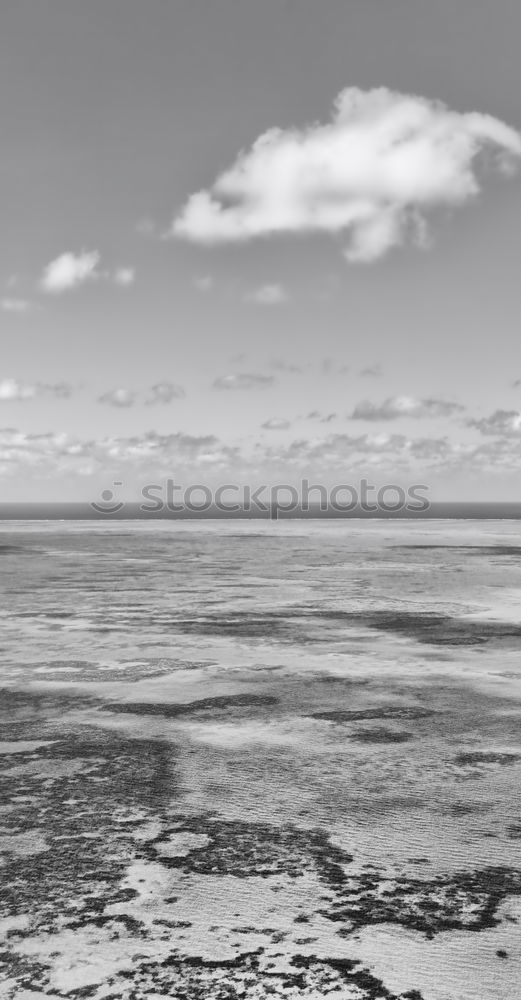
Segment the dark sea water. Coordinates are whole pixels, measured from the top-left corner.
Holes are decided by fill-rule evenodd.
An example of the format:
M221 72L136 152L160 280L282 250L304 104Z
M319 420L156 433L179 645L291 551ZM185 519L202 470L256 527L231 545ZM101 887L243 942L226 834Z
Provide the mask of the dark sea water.
M339 509L329 508L322 510L310 501L308 509L298 505L294 510L287 510L287 493L282 492L280 509L267 503L265 491L258 507L253 503L251 510L242 509L231 512L225 508L210 507L207 511L185 508L180 511L168 509L166 505L158 511L150 510L150 502L142 503L127 501L121 504L115 496L112 502L0 502L0 521L39 520L54 520L77 521L87 520L116 521L133 519L152 520L237 519L334 519L410 519L437 520L442 519L521 520L521 502L463 501L430 502L425 510L420 506L409 506L396 510L385 510L380 506L375 510L359 505L350 510L341 509L346 500L339 499ZM387 499L389 503L396 502L396 493Z
M3 522L0 532L1 614L0 997L4 1000L89 997L93 1000L287 998L347 1000L517 1000L521 978L521 531L514 520L405 521Z

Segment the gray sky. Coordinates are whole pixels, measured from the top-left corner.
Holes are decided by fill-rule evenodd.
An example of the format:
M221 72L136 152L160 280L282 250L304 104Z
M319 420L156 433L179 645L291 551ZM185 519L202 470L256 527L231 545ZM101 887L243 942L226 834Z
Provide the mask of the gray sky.
M521 227L519 128L521 6L512 0L244 0L4 0L0 17L0 95L2 136L0 288L0 463L3 499L89 499L117 478L131 495L146 481L171 474L182 482L298 482L300 477L356 483L357 478L428 483L435 498L516 499L521 455L521 360L518 346ZM253 149L256 140L274 126L281 130Z

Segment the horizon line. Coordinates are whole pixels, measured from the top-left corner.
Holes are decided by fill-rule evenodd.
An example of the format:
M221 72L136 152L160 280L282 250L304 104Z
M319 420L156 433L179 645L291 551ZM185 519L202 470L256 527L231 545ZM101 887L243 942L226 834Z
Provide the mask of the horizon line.
M441 519L498 519L521 520L521 501L470 501L466 500L432 501L427 509L369 510L358 504L350 510L321 509L319 504L309 504L308 510L299 506L292 510L284 510L272 505L265 511L241 508L237 511L229 511L213 507L206 510L189 510L173 511L165 507L158 511L145 511L139 502L125 502L121 508L116 510L96 510L89 501L0 501L0 521L27 520L99 521L150 520L298 520L369 519L387 520L396 519L424 520Z

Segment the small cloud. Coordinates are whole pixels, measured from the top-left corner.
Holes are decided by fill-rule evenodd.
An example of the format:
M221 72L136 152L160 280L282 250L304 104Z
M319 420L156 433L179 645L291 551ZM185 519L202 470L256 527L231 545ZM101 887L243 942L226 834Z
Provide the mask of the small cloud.
M119 408L126 408L134 406L137 399L137 395L135 391L123 388L116 388L118 389L111 390L98 397L98 401L103 404Z
M181 386L168 381L155 384L150 388L149 393L145 401L145 405L168 404L174 400L185 397L185 391Z
M402 417L425 418L432 417L445 417L463 411L464 407L456 403L434 398L420 399L403 396L390 397L380 404L375 404L367 400L362 401L356 405L351 415L351 419L368 421L393 420Z
M200 291L205 293L210 291L214 287L215 281L212 275L202 275L194 278L193 283L194 287Z
M59 399L65 399L71 396L73 388L69 383L62 382L56 383L36 383L32 384L21 382L15 379L10 378L0 381L0 401L25 401L43 395L49 395Z
M359 373L362 377L379 377L383 375L383 369L381 364L377 363L372 365L367 366L361 369Z
M66 399L70 398L73 392L74 388L70 383L63 382L49 384L45 383L38 383L37 387L37 391L46 394L51 395L58 399Z
M486 418L475 420L469 420L467 425L477 429L484 435L489 436L494 435L508 437L516 437L521 436L521 413L515 410L507 410L499 409Z
M216 378L213 383L213 387L220 390L244 390L268 388L275 384L275 377L256 373L241 373L239 374L230 374Z
M283 418L272 418L264 422L261 426L263 429L270 430L282 430L289 429L292 423L288 420Z
M0 381L0 401L20 401L34 398L37 393L37 386L20 382L14 379L9 378Z
M344 364L338 366L337 362L330 358L324 358L320 365L320 373L327 376L334 374L347 374L349 371L349 366Z
M317 421L321 423L330 423L337 418L337 414L333 412L326 414L324 414L317 410L313 410L306 415L306 419L311 420Z
M282 373L295 374L300 374L303 370L302 366L296 364L279 358L275 358L270 361L270 365L271 369Z
M77 287L100 276L97 270L100 259L99 251L83 251L77 255L71 252L65 252L52 261L45 268L40 283L42 290L51 294L59 294Z
M135 269L128 267L118 267L113 274L113 280L115 284L124 287L128 287L134 283L136 275Z
M266 284L252 291L246 296L246 300L259 305L274 306L288 301L289 297L285 289L280 284Z
M28 312L31 307L31 303L26 299L11 297L5 297L0 300L0 307L2 311L17 314L22 314Z
M134 268L126 266L119 266L112 271L99 269L101 257L98 251L83 251L77 255L67 251L49 263L44 270L40 283L41 290L50 294L59 294L76 288L90 281L103 281L112 283L120 287L130 287L135 281L136 273Z
M171 402L175 399L179 399L185 397L185 391L181 386L168 381L164 381L151 386L143 400L145 406L149 406L167 404ZM139 400L138 392L134 390L123 388L116 388L105 393L98 397L98 401L106 405L118 408L128 408L137 404Z

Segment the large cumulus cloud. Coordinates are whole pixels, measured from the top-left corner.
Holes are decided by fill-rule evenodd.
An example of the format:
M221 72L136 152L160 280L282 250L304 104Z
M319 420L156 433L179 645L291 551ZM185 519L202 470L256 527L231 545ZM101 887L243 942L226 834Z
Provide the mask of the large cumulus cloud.
M173 223L173 235L204 243L242 241L278 233L318 232L343 235L345 256L351 261L370 262L408 239L421 244L427 239L427 217L436 207L464 205L479 193L483 168L491 168L505 175L513 172L521 157L521 134L513 128L488 114L454 112L442 103L381 88L366 91L353 87L342 90L335 103L332 118L327 124L316 123L302 129L273 128L260 136L249 150L240 153L231 167L221 174L209 189L193 193Z

